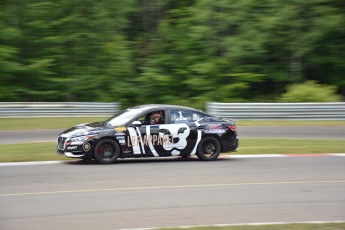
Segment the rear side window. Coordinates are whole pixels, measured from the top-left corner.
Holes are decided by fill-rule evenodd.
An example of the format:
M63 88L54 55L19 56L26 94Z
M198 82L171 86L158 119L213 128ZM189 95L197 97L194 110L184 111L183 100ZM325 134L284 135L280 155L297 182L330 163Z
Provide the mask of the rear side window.
M175 110L170 110L170 117L171 123L181 123L194 122L204 117L205 116L201 113L193 111L188 110L184 110L174 109Z

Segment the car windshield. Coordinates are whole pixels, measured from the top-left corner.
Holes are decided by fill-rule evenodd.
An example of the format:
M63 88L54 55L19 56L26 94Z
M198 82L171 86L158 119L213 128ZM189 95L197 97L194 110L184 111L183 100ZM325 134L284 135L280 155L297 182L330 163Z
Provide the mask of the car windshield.
M138 109L128 109L112 117L105 121L109 124L113 126L124 125L137 116L142 110Z

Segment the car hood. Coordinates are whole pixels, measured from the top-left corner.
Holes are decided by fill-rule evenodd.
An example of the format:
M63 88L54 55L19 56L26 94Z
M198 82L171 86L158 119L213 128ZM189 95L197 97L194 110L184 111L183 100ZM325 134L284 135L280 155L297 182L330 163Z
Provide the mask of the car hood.
M60 134L63 137L74 137L88 135L92 134L96 134L103 131L108 130L113 127L111 126L110 126L105 122L93 122L95 123L80 124L66 130Z

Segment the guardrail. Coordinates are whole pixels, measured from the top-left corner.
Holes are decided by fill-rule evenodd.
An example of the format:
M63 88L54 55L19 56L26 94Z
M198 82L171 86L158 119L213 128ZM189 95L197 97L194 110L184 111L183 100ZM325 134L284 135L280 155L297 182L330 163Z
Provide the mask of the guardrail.
M208 102L206 105L206 111L211 114L219 117L237 119L256 119L254 120L263 119L261 120L270 119L277 119L300 120L345 120L345 103L340 102L338 103L226 103Z
M0 102L0 118L10 118L33 117L78 117L101 116L111 116L120 111L120 104L116 102L112 103L85 102Z
M345 120L345 103L259 103L226 103L208 102L206 105L206 111L211 114L219 117L237 119L263 119L278 119L301 120ZM116 102L112 103L84 102L0 102L0 118L40 117L74 117L101 116L112 116L120 111L120 104Z

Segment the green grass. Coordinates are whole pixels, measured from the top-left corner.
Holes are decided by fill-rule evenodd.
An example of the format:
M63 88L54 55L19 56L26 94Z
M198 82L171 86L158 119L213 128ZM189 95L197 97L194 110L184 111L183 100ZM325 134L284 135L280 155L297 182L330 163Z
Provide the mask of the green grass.
M42 129L64 129L83 123L87 123L97 121L102 121L107 119L107 117L60 117L56 118L0 118L0 130L19 130ZM238 126L345 126L345 121L307 121L295 120L297 121L281 120L237 120L236 122Z
M238 154L300 154L323 153L345 153L345 142L342 140L320 139L304 139L282 138L240 138L240 142Z
M12 144L8 144L0 145L0 162L13 162L32 161L36 161L57 160L65 160L69 158L61 156L56 153L56 142L43 142L41 143L32 143Z
M334 223L306 224L303 223L299 224L284 224L262 225L247 225L229 226L213 227L209 226L201 227L194 227L188 228L186 229L193 230L345 230L345 223ZM180 229L182 228L159 228L162 230L171 230Z
M242 138L240 141L240 147L238 153L230 153L233 154L307 154L330 153L345 153L345 142L341 140L311 139L293 139L285 138L287 139L277 138ZM64 160L71 159L66 157L57 155L55 151L56 149L56 142L44 142L42 143L34 143L8 144L0 145L0 162L10 162L33 161L58 160Z

